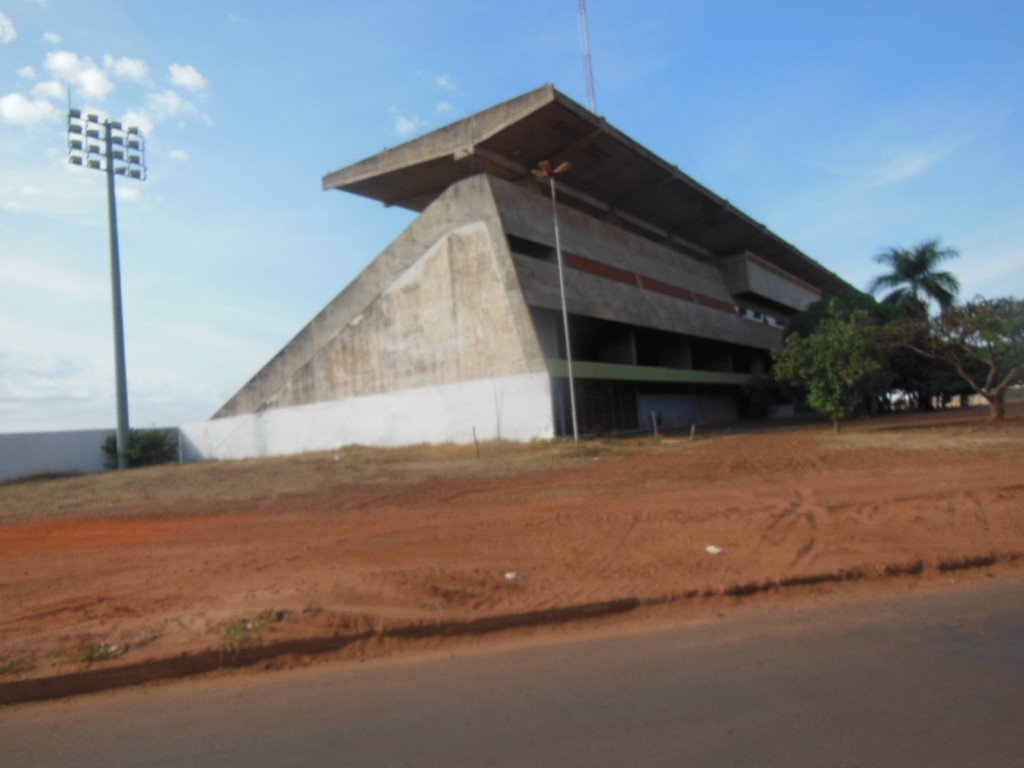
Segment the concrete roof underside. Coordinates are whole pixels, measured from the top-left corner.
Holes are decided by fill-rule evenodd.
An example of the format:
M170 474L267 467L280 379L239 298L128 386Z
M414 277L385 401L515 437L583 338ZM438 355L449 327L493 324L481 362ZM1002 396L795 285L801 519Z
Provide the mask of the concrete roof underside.
M543 160L555 166L567 160L572 169L558 180L559 201L648 238L708 260L749 251L829 294L851 288L847 283L729 203L547 84L540 88L325 176L322 188L345 191L420 212L455 182L483 172L520 184L532 182L542 194L546 188L534 181L531 171Z

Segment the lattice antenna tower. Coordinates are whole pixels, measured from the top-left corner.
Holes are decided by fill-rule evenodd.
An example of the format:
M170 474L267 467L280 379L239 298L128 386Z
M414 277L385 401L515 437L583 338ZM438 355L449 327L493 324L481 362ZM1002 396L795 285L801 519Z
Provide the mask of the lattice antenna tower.
M594 83L587 18L586 0L578 0L578 8L579 26L588 109L596 115L596 101Z

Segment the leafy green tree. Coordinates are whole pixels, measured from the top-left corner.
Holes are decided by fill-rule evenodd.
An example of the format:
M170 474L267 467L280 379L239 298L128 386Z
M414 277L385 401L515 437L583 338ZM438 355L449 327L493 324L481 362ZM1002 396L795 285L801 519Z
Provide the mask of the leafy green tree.
M888 272L875 278L869 287L869 292L873 294L883 290L890 291L883 299L883 303L903 305L910 314L922 317L927 316L927 301L935 300L943 311L952 305L959 290L959 281L952 273L937 269L940 264L959 255L955 249L942 247L938 239L924 241L911 249L897 247L888 249L877 256L876 261L888 267Z
M840 317L846 320L856 311L863 311L880 330L877 336L876 355L890 387L907 393L923 409L929 408L933 397L940 394L958 394L962 388L956 375L946 364L924 358L901 343L911 325L906 307L902 304L880 303L869 294L852 289L814 303L788 321L787 335L799 334L805 337L814 334L822 323L831 318ZM927 328L919 330L922 341L927 335Z
M1005 417L1005 393L1010 386L1024 382L1024 301L1010 297L991 299L977 298L970 302L950 308L940 315L926 321L930 335L923 345L916 336L904 341L904 345L931 359L939 360L951 365L972 390L983 397L990 406L990 421L999 422Z
M129 445L125 454L127 467L140 467L173 462L177 461L177 447L170 431L165 429L141 430L131 429L129 436ZM111 468L117 467L117 455L116 436L112 433L107 437L102 446L106 465Z
M790 319L787 326L787 335L798 333L804 336L814 333L821 323L837 315L848 319L851 314L858 310L864 311L876 323L880 325L905 317L902 309L899 305L881 304L871 295L855 289L850 289L813 303Z
M867 397L880 394L886 387L884 372L878 357L877 343L878 327L867 311L860 309L845 314L837 302L833 302L826 318L809 334L791 333L780 350L773 353L775 377L781 381L805 387L809 404L817 411L831 418L836 432L840 431L841 421L854 414Z

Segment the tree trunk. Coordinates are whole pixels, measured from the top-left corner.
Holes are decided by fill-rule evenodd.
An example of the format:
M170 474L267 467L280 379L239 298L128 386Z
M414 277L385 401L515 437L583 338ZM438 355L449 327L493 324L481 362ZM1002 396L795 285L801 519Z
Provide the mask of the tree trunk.
M835 434L839 434L841 430L841 421L838 419L833 419L834 431Z
M1003 422L1005 415L1005 409L1004 392L1000 391L998 394L991 396L986 395L986 399L988 400L990 409L989 423L994 423Z

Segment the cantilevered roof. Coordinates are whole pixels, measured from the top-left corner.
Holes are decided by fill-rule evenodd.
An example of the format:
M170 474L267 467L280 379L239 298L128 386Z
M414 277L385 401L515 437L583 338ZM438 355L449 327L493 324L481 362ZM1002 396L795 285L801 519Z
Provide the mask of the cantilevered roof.
M555 165L568 160L572 170L558 179L559 200L657 241L712 258L750 251L828 294L850 288L848 284L738 209L561 93L547 85L327 175L323 179L323 188L346 191L420 212L456 181L484 172L518 183L534 179L530 171L545 159ZM539 194L547 188L534 182Z

